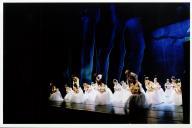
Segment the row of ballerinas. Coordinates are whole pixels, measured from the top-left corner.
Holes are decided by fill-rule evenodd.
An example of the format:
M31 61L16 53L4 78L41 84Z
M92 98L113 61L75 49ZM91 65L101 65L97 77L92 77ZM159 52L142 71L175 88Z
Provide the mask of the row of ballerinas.
M138 90L139 90L140 94L142 94L142 98L143 100L136 100L144 104L151 104L153 105L163 103L163 102L177 105L181 105L182 104L181 83L178 79L176 83L176 81L172 76L171 83L170 83L168 78L165 84L165 90L164 92L159 83L158 82L156 77L153 82L148 79L150 78L146 77L145 76L145 81L146 93L144 90L141 83L137 80L136 84L137 82L138 88L137 86L133 86L131 82L127 82L121 81L121 83L120 83L115 79L113 80L114 88L114 94L107 85L101 82L102 76L100 73L96 78L96 82L91 84L85 83L83 85L83 91L82 89L79 85L79 78L77 77L73 77L73 84L72 88L70 87L66 87L66 92L67 92L64 98L62 96L59 90L54 86L52 86L52 92L49 98L50 100L57 101L61 101L77 103L81 103L99 105L104 105L111 104L114 106L123 107L133 96L137 96L133 93ZM143 98L144 95L144 99Z
M75 77L73 77L73 84L72 88L70 87L66 87L66 94L64 98L65 99L63 99L59 90L54 86L52 86L52 92L49 98L50 100L55 101L62 101L64 100L65 102L82 103L89 104L102 105L111 104L113 101L115 92L114 95L111 90L108 87L108 86L101 82L102 76L103 75L98 75L96 78L96 83L92 83L91 85L87 83L84 83L83 85L84 93L81 87L79 85L79 78ZM116 82L115 80L114 82Z
M165 92L161 87L161 86L157 80L157 78L154 78L154 82L150 81L148 77L145 78L145 85L146 89L147 89L145 94L147 99L148 103L154 104L165 103L177 105L182 105L182 96L181 87L181 83L180 79L178 79L176 80L174 76L171 79L171 83L169 79L166 80L165 87Z

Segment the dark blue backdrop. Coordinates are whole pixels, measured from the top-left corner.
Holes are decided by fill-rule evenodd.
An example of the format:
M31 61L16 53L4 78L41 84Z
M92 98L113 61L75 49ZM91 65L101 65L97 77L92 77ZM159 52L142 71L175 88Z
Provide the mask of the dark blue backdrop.
M84 14L82 17L82 29L83 36L81 52L81 61L80 74L81 82L85 81L89 82L93 81L92 79L93 73L99 73L103 74L103 81L110 84L113 78L120 80L124 80L124 70L129 69L134 72L138 74L140 79L144 75L150 75L152 80L155 75L159 76L162 84L165 80L173 75L177 77L177 78L181 78L186 69L184 63L184 47L183 43L187 42L186 37L189 37L189 32L186 31L189 29L189 21L188 19L168 24L155 29L149 33L151 37L150 36L150 41L146 42L146 38L144 35L142 19L141 17L131 17L121 22L117 15L116 6L112 4L107 6L103 8L99 8L95 9L95 15L88 15ZM143 60L145 52L145 47L148 47L149 53L152 55L149 57L145 56L146 62L148 59L151 63L143 64ZM86 9L86 13L90 12Z

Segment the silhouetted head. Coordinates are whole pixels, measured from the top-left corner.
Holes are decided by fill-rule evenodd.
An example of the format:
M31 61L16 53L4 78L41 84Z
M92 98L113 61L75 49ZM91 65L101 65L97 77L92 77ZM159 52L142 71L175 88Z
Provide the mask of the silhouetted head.
M175 76L172 76L171 79L172 82L176 82L176 80Z
M129 77L131 72L129 71L131 70L126 69L125 71L125 75L128 80L128 76Z
M166 82L169 83L171 81L168 79L166 79Z
M72 89L70 87L66 86L65 88L67 93L69 93Z
M57 90L57 88L55 84L54 83L51 87L51 93L55 93Z
M88 92L91 88L91 86L87 83L83 83L83 85L84 91Z
M132 84L130 83L136 84L137 80L137 75L136 74L131 72L128 78L129 83Z
M180 83L182 81L179 79L177 79L177 83Z
M120 82L121 85L125 84L127 84L123 81Z
M149 81L149 77L145 77L144 79L144 83L147 84Z
M113 79L113 83L114 85L118 83L118 80L117 79Z
M79 91L79 87L75 82L73 86L73 91L76 93L80 92Z
M155 77L154 80L154 82L158 82L157 79L157 77Z
M50 85L51 86L56 84L54 80L51 80Z
M96 81L99 86L102 82L102 75L100 74L98 74L96 78Z
M73 85L76 84L78 87L79 85L79 78L75 76L72 77Z

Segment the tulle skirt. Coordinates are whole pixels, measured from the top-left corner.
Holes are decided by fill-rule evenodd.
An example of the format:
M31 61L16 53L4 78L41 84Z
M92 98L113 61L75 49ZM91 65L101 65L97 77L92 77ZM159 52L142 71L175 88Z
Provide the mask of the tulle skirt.
M60 91L56 91L56 92L50 95L49 100L52 101L63 101L63 97L61 95Z
M107 88L106 92L109 94L109 103L111 103L113 96L113 94L110 88Z
M165 93L161 87L160 89L157 89L156 93L157 91L157 96L159 100L161 103L165 102Z
M112 98L111 102L113 106L119 107L123 107L124 106L123 97L124 96L123 91L115 91Z
M80 92L78 93L73 93L71 97L71 102L74 103L83 103L84 99L84 94Z
M129 98L132 94L131 92L125 89L123 89L122 92L123 92L123 96L122 98L124 105L125 103Z
M72 95L71 91L70 93L67 93L64 98L65 102L71 102Z
M166 89L165 92L165 103L169 103L170 104L171 103L172 105L173 101L173 97L174 99L173 93L174 95L174 89Z
M152 104L153 105L162 103L161 100L160 95L159 97L158 91L154 90L155 91L147 91L145 95L146 95L146 100L148 104Z
M112 103L111 102L111 98L110 100L111 97L109 92L102 92L104 93L98 92L95 99L95 104L98 105L104 105Z
M87 104L95 104L96 93L95 92L91 92L89 93L85 93L84 96L84 103Z
M182 94L180 92L179 94L175 92L173 92L173 104L176 105L182 105Z

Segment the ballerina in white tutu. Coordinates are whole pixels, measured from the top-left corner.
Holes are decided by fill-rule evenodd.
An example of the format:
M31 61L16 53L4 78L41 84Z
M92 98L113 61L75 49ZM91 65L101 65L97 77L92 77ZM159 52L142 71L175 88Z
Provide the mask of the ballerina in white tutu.
M182 105L182 97L181 86L181 82L179 78L174 86L173 99L173 104L176 105Z
M101 82L102 76L103 75L98 75L96 79L97 85L96 84L97 87L96 88L97 92L95 102L96 105L104 105L112 103L111 102L112 97L112 93L110 89L105 84Z
M112 98L112 102L113 106L123 107L124 105L123 99L124 97L124 92L122 87L115 78L114 80L113 78L114 89L114 93Z
M57 89L55 84L51 84L51 93L49 97L49 100L52 101L63 101L63 98L58 88Z
M97 91L98 89L98 81L100 81L102 77L102 76L103 75L99 74L96 76L95 83L93 81L91 84L93 88L93 89Z
M154 83L156 87L156 93L158 98L161 103L165 102L165 93L161 87L161 86L157 80L156 76L154 79Z
M145 77L145 85L147 90L146 93L146 99L148 104L152 104L153 105L161 103L161 102L158 96L156 89L156 85L151 81L150 81L148 77Z
M83 84L83 85L85 93L84 94L84 103L87 104L95 104L96 92L93 87L93 86L90 85L86 83Z
M84 94L80 86L79 85L79 78L77 77L73 77L73 92L71 98L71 102L76 103L83 103L84 99Z
M171 104L173 103L173 93L174 91L173 86L169 81L169 79L167 79L165 85L165 102Z
M132 94L130 90L129 85L128 85L123 81L121 81L122 88L123 98L122 96L123 102L124 104Z
M120 82L120 83L123 89L128 90L129 89L129 85L127 84L123 81Z
M73 91L71 87L65 87L66 91L66 94L64 98L65 102L71 102L72 94L73 96Z

